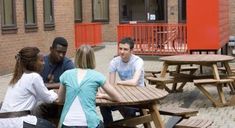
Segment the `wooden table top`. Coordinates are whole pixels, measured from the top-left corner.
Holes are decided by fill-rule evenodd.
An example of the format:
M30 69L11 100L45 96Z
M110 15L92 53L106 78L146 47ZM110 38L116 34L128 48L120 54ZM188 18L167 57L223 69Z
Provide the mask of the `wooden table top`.
M103 99L96 99L96 104L99 106L108 106L125 105L135 105L144 104L146 103L155 101L163 98L169 94L166 91L162 90L152 87L141 87L129 86L117 85L115 86L114 86L117 90L122 96L123 98L123 102L114 102Z
M188 64L201 64L206 63L204 64L211 63L224 62L233 60L234 58L234 57L226 55L212 54L195 54L197 55L193 54L188 54L186 55L177 55L173 56L161 57L160 60L164 61L171 64L178 64L176 63L185 64L183 63Z

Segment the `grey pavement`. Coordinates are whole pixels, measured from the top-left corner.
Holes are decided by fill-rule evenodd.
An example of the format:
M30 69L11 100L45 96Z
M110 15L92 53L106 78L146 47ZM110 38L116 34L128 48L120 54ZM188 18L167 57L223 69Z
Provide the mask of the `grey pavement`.
M235 126L235 106L218 108L213 107L211 103L193 84L194 83L187 83L182 93L174 93L170 94L165 98L160 101L159 107L171 106L182 107L186 107L195 109L199 111L199 114L196 116L191 118L209 119L214 121L213 128L234 128ZM113 57L113 56L117 54L117 48L115 44L116 43L105 43L105 48L102 49L95 52L97 65L96 70L97 70L108 76L108 66L109 62ZM144 59L144 66L145 70L160 70L162 66L162 62L157 59L159 57L151 57L154 59ZM12 75L10 74L6 75L0 76L0 100L2 101L4 98L8 83ZM169 124L175 118L173 118L169 116L162 116L164 123ZM119 112L117 112L117 111L113 113L114 119L118 119L122 118ZM230 88L226 87L222 89L224 89L226 97L230 98L231 96L229 93L229 89ZM217 89L208 87L209 91L213 93L215 97ZM99 109L97 106L97 111L99 114ZM139 127L143 127L141 124ZM152 85L148 85L146 86L150 86Z

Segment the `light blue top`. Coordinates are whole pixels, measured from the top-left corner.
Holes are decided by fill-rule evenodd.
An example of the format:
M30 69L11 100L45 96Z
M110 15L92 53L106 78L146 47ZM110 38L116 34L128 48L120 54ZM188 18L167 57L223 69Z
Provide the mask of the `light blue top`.
M136 71L141 71L141 73L140 77L138 81L138 86L139 86L143 87L144 85L144 64L143 59L138 56L137 56L133 54L132 54L128 62L123 62L120 56L118 56L112 59L109 66L109 72L117 72L121 80L126 80L133 79L133 77Z
M100 122L100 120L96 112L96 94L98 90L98 87L100 87L105 84L106 78L103 74L102 74L94 70L92 70L88 69L86 74L80 84L79 86L77 77L79 77L78 70L79 69L72 69L66 71L61 75L60 80L61 84L66 87L66 90L65 101L60 120L60 126L61 126L70 107L76 97L77 96L81 103L81 105L85 114L88 126L88 128L93 128L97 127Z

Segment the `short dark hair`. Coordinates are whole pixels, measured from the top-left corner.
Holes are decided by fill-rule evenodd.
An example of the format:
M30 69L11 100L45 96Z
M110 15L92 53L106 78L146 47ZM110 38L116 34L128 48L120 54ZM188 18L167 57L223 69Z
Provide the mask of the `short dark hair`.
M68 44L67 40L63 37L56 37L53 42L52 47L52 48L56 48L56 47L58 44L63 46L66 47L68 46Z
M133 39L129 37L127 37L123 38L120 42L122 44L128 44L129 45L131 50L134 48L134 40Z

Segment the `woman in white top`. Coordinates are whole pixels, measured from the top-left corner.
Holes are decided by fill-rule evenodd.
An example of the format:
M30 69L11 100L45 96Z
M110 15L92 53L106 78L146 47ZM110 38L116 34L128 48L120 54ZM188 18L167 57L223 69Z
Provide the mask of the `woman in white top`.
M19 113L19 111L32 110L35 106L38 101L43 101L47 103L51 103L58 98L57 94L53 91L49 91L44 84L43 80L39 73L42 69L43 65L43 56L40 54L40 50L36 47L25 47L19 51L15 58L16 62L13 77L10 82L0 111L0 115L4 112L10 112ZM38 128L51 128L55 127L49 121L30 115L19 115L15 117L9 116L11 117L0 118L0 128L34 128L35 126Z

